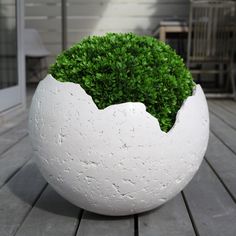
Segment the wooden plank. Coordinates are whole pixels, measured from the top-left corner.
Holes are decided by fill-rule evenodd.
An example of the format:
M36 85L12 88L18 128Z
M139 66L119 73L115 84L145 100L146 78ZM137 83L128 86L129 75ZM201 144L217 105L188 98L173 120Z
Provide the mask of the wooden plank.
M210 127L213 133L226 145L235 153L236 153L236 141L235 143L236 137L236 130L233 129L223 121L213 114L211 112L210 117Z
M105 17L89 18L83 17L85 18L71 19L69 18L67 22L68 24L68 30L83 29L88 29L92 31L95 30L105 30L110 31L129 28L128 29L142 28L149 31L156 27L162 18L163 17L150 17L152 18L146 17ZM59 18L57 19L53 18L51 19L26 19L25 23L27 28L35 28L38 30L59 30L61 26L61 19Z
M26 120L25 120L20 123L20 124L15 127L11 129L7 132L1 135L0 138L0 160L2 157L1 155L5 152L12 146L19 141L28 134L27 125L28 121Z
M211 113L212 113L218 117L233 128L236 129L236 116L232 113L227 110L222 108L222 107L217 104L213 103L212 101L208 101L209 109Z
M14 2L9 1L7 5L6 3L4 4L1 0L0 3L0 7L2 8L0 16L2 18L1 21L6 24L8 23L8 19L11 18L15 17L16 13L16 7Z
M106 33L107 31L102 30L98 31L94 31L92 32L89 30L78 29L80 30L76 31L68 31L68 36L67 34L68 40L68 44L73 44L73 43L81 41L84 38L90 35L102 35ZM40 35L46 47L48 48L47 44L48 45L53 44L57 44L61 45L61 32L57 31L58 32L46 31L40 31ZM120 30L113 30L112 32L120 33L131 32L131 31L137 33L135 34L144 35L151 35L151 32L145 31L147 30L137 29L124 29Z
M129 0L129 2L137 2L141 4L152 3L156 4L154 3L171 4L176 3L176 2L181 4L182 3L188 3L188 0ZM107 2L107 0L68 0L68 3L75 3L86 4L91 3L98 2L101 4L106 4ZM25 0L25 4L55 4L55 0L41 0L40 2L37 0ZM127 3L127 0L109 0L109 2L120 3ZM7 3L9 1L7 0L1 0Z
M16 57L16 43L14 42L5 42L7 43L2 43L1 46L2 47L1 50L0 55L3 56L10 57L7 59L9 59L14 56ZM5 32L3 31L2 31L4 35L6 31Z
M37 198L46 184L45 180L44 180L35 164L31 160L27 165L11 179L0 191L0 236L9 236L14 235L28 213L31 209L37 199Z
M0 188L25 164L31 157L33 152L28 135L27 137L23 138L20 142L15 145L4 154L0 160Z
M55 44L51 43L47 43L47 44L45 43L44 45L50 53L50 56L52 56L56 55L62 51L62 48L60 43L53 43Z
M38 236L44 235L51 236L74 236L76 231L79 219L79 215L81 211L79 208L73 205L64 199L53 190L51 186L48 186L39 199L36 204L27 217L19 230L15 236L33 236L31 235Z
M221 236L223 235L232 236L236 235L236 206L232 199L227 192L223 186L210 168L204 160L200 169L194 178L189 185L185 188L184 193L186 199L195 225L197 229L199 235L216 236Z
M25 28L34 28L38 30L38 31L43 30L50 30L59 31L61 28L61 19L54 19L56 18L48 19L33 19L25 17Z
M44 4L39 4L41 5L35 4L25 4L25 16L35 18L39 16L56 16L60 16L61 14L61 5L55 4L56 5L50 4L52 5Z
M100 2L95 2L88 4L82 4L78 2L69 4L67 9L68 17L77 16L87 16L85 17L94 16L101 17L111 16L115 17L128 16L142 16L146 17L155 16L164 16L171 15L175 8L175 14L179 16L185 15L188 10L189 5L187 3L181 4L175 3L177 4L161 4L157 5L152 3L146 3L142 4L135 2L117 3L113 3L107 2L101 5ZM33 18L40 16L61 16L61 5L44 5L26 5L25 9L27 18L30 16Z
M134 235L134 217L130 216L122 217L115 217L98 215L90 212L85 211L81 220L79 228L77 233L76 236L92 236L96 235L97 236L118 236L122 235L129 236Z
M1 36L0 41L1 45L5 44L6 43L16 44L15 40L16 36L15 38L16 33L15 36L11 31L1 30L0 32ZM3 49L4 48L1 48L1 52ZM0 18L1 20L1 16Z
M60 5L60 1L50 0L40 0L42 1L34 0L25 0L24 2L26 6L35 5ZM6 1L8 0L4 0Z
M165 235L172 236L184 236L182 235L194 236L195 234L192 224L190 219L183 199L180 193L176 197L162 206L152 211L142 214L140 214L138 219L139 225L139 236L167 236Z
M217 174L223 182L224 184L233 196L236 202L236 199L236 168L236 155L223 144L215 135L211 133L210 136L208 147L206 154L206 158L212 167L213 167Z
M188 0L129 0L129 2L133 2L141 4L151 3L158 4L172 4L176 3L176 2L180 4L188 2ZM106 0L75 0L68 0L69 3L85 3L83 4L98 2L98 1L102 4L104 4L108 1ZM116 3L127 3L127 0L109 0L109 2Z
M21 113L16 116L6 119L5 116L0 117L0 136L4 133L5 133L19 124L24 120L26 120L28 116L27 112L23 112Z
M43 42L45 43L43 44L54 43L62 45L61 44L61 31L41 31L39 32Z
M219 100L214 100L214 103L220 106L225 110L226 110L235 115L236 115L236 102L231 100L223 100L217 101Z
M14 29L16 25L16 19L12 17L13 18L7 19L7 24L4 23L4 25L2 20L1 19L0 26L0 30L6 30L4 31L9 32L9 28L13 28Z
M90 16L113 17L143 17L147 18L152 17L157 17L170 16L175 8L175 14L179 16L185 15L188 10L188 4L177 4L179 3L173 4L156 4L146 2L142 4L135 2L130 2L126 1L126 3L116 3L108 2L102 5L98 3L94 4L89 4L71 3L68 8L68 16L72 17L73 16Z
M1 4L4 4L4 6L7 5L15 5L15 1L13 0L1 0Z

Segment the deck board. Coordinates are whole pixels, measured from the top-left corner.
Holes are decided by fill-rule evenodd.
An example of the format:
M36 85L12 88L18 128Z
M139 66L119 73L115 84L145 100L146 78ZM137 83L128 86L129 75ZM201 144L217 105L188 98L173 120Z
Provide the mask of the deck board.
M133 216L121 217L115 217L98 215L87 211L85 211L82 217L76 236L105 236L103 235L110 236L133 236L134 234L134 218Z
M199 235L216 236L221 236L225 235L230 236L236 236L236 206L234 202L219 180L204 160L200 168L200 169L195 176L188 186L184 190L184 194L188 203L193 219L198 231Z
M184 236L182 235L190 236L194 236L195 234L194 230L192 225L183 199L181 194L179 194L169 202L158 208L149 212L141 214L139 217L139 236L157 236L155 235L162 236Z
M210 112L217 116L219 118L224 122L231 127L236 130L236 115L232 113L228 110L226 110L222 107L218 105L213 102L208 102L209 106L209 108Z
M31 157L32 155L32 147L29 141L29 137L27 136L20 141L4 154L0 160L0 188L25 164Z
M235 153L236 153L236 130L233 129L223 121L215 115L211 113L210 115L210 119L211 121L210 126L211 130L215 136L216 136L231 150Z
M4 153L15 144L20 140L26 136L28 132L27 127L27 120L23 120L22 122L15 127L6 132L1 135L0 136L0 160L2 155Z
M216 104L221 107L225 110L228 111L233 114L236 115L236 102L231 100L215 100L211 101L215 104Z
M64 199L59 195L55 191L51 186L47 186L47 187L25 220L20 229L15 236L39 236L43 235L52 236L74 236L77 228L78 222L78 217L81 211L81 210L70 203Z
M236 141L236 103L228 100L209 100L209 105L211 124L211 131L208 148L206 153L205 160L197 174L181 194L157 209L136 216L118 217L102 216L82 210L63 199L46 183L32 159L32 149L27 132L27 115L23 115L18 120L12 121L4 127L0 127L0 236L6 236L57 235L75 235L79 236L120 235L150 236L155 235L182 236L219 236L236 236L236 230Z
M236 155L221 142L215 135L211 133L210 136L208 148L206 154L206 159L215 171L228 190L233 196L233 197L236 202Z
M21 225L24 219L31 209L34 203L43 189L46 183L42 177L34 163L31 160L27 165L22 168L9 182L0 189L0 236L10 236L15 234L18 229Z
M4 121L1 121L0 119L0 135L1 135L7 132L18 125L19 124L25 120L29 119L28 118L28 113L26 112L25 112L18 114L19 115L6 119L8 120L4 119Z

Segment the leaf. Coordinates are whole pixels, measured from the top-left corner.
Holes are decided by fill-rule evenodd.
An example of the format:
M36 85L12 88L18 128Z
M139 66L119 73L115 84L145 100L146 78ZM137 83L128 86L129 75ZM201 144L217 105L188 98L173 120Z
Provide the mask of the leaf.
M147 106L147 111L158 119L162 130L167 132L174 124L176 115L182 104L185 99L192 94L193 87L195 86L191 74L183 63L183 59L168 45L149 36L139 36L132 33L119 34L115 33L108 33L104 36L90 36L84 39L59 55L53 65L49 67L49 72L58 80L62 82L67 81L80 84L93 99L100 110L112 104L127 102L142 102Z

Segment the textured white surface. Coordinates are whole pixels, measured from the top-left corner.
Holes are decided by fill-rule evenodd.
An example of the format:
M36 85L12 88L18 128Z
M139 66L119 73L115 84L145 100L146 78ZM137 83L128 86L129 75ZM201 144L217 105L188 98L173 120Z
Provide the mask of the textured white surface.
M201 87L197 85L193 95L185 101L177 115L176 121L172 129L167 133L161 131L157 119L145 111L145 106L141 103L126 103L110 106L102 110L98 109L91 98L78 84L58 82L49 74L39 85L33 98L30 111L29 126L30 134L37 158L37 163L46 180L64 197L76 205L90 211L102 214L113 215L126 215L141 212L152 209L162 204L176 195L185 187L199 168L207 147L209 132L209 115L206 100Z

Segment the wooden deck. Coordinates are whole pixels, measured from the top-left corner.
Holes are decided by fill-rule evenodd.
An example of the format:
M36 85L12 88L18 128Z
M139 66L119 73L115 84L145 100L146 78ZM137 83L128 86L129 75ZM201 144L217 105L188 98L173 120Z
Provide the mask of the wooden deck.
M138 215L126 217L109 217L93 214L78 208L68 202L61 197L48 185L39 172L32 159L32 148L28 138L26 114L20 116L12 122L7 123L4 127L0 127L0 236L40 236L44 235L49 236L117 236L188 236L236 236L236 110L236 103L232 101L209 100L209 104L211 124L211 134L207 152L199 171L189 185L179 195L169 202L153 211Z

